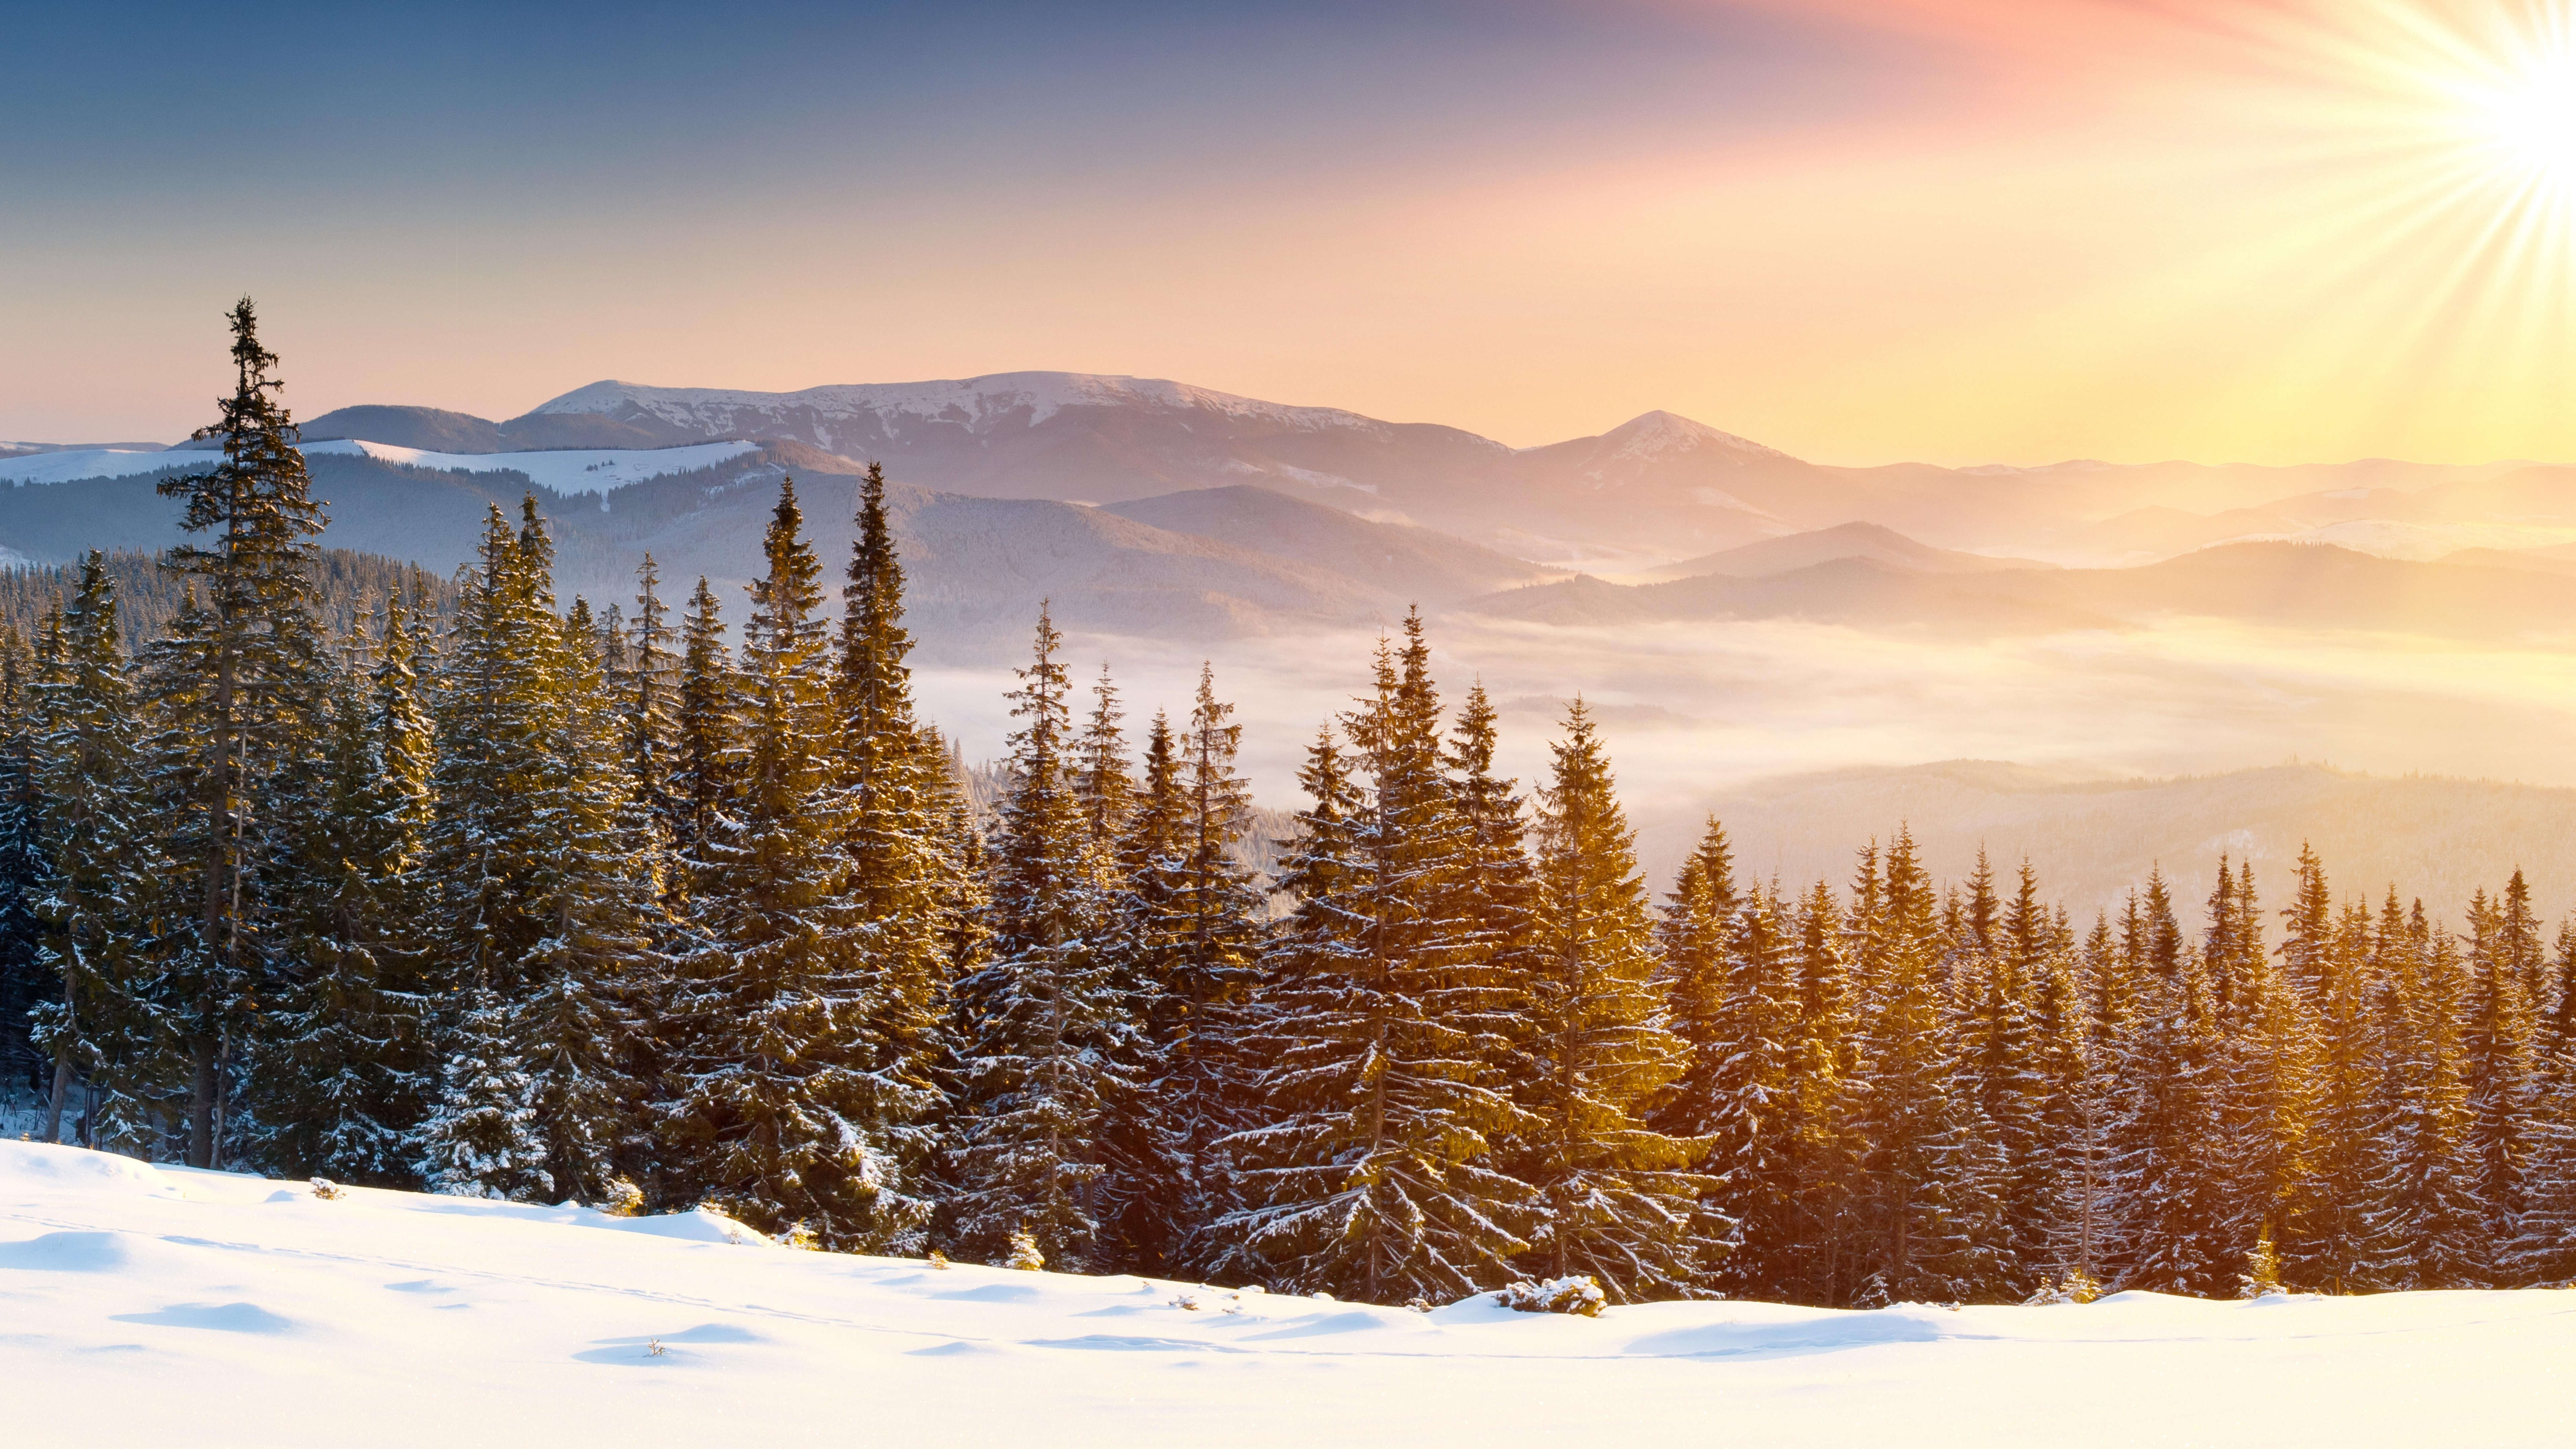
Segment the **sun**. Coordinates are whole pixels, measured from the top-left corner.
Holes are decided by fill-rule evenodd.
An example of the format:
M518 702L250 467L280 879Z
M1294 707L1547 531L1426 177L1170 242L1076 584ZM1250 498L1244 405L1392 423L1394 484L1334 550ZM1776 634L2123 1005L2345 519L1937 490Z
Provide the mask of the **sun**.
M2471 126L2481 140L2491 162L2524 186L2563 196L2576 186L2576 50L2561 42L2517 58L2506 72L2467 94Z

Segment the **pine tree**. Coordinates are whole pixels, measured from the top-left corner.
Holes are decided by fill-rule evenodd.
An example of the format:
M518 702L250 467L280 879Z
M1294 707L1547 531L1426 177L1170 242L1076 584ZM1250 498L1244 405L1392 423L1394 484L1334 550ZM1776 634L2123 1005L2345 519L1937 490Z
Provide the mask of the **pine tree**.
M1963 1197L1984 1195L1989 1167L1971 1099L1958 1090L1955 1058L1942 1030L1943 994L1938 975L1942 932L1929 881L1917 861L1910 831L1901 830L1888 849L1883 880L1870 880L1869 893L1884 893L1856 910L1859 1043L1848 1118L1861 1143L1858 1213L1865 1234L1858 1301L1884 1302L1972 1297L1988 1272L1960 1231L1974 1216Z
M669 1130L689 1188L767 1232L806 1232L827 1249L885 1252L916 1246L929 1204L910 1193L885 1125L906 1116L879 1072L871 1036L873 1001L860 906L852 899L847 842L852 808L836 762L841 730L823 624L818 562L805 542L793 482L784 482L764 543L768 571L754 586L743 646L741 735L730 744L721 777L734 783L704 840L696 909L708 940L685 961L676 1012L685 1040Z
M62 1119L74 1080L86 1078L100 1100L86 1118L85 1144L159 1156L159 1107L184 1080L160 1045L166 1019L155 1000L168 927L159 895L168 866L157 850L141 767L136 701L105 556L94 550L85 557L69 608L58 607L45 621L29 703L34 728L35 790L39 798L38 965L54 980L53 998L36 1019L36 1044L54 1059L47 1140L62 1141Z
M1281 884L1299 899L1296 917L1264 959L1264 979L1237 1050L1259 1067L1247 1085L1270 1118L1218 1143L1237 1163L1238 1203L1213 1225L1218 1265L1294 1291L1325 1291L1375 1302L1452 1299L1508 1279L1532 1225L1529 1187L1492 1164L1497 1139L1538 1126L1494 1081L1489 1063L1499 983L1455 961L1463 926L1439 914L1459 855L1454 803L1438 768L1438 710L1418 619L1410 620L1405 655L1380 647L1374 690L1348 724L1357 758L1345 758L1327 733L1313 749L1301 779L1313 801Z
M515 1048L513 1014L488 985L477 985L467 994L465 1010L447 1038L440 1096L423 1135L423 1177L431 1191L460 1196L524 1199L542 1196L553 1186L536 1126L535 1086Z
M35 738L31 692L34 655L15 625L0 624L0 1080L36 1090L49 1074L46 1059L29 1036L30 1014L49 995L37 957L40 929L35 910L43 864L39 831L41 800L36 787Z
M2481 1286L2488 1256L2484 1207L2476 1193L2478 1165L2470 1143L2470 1110L2463 1039L2470 992L2469 972L2451 933L2434 929L2417 902L2394 949L2392 1024L2398 1034L2385 1084L2389 1160L2385 1176L2375 1187L2374 1235L2382 1256L2370 1266L2370 1277L2381 1286L2401 1289Z
M1795 912L1797 1011L1789 1130L1796 1194L1796 1240L1807 1247L1805 1259L1781 1290L1786 1300L1835 1306L1850 1300L1857 1243L1855 1193L1860 1180L1856 1136L1849 1128L1858 1074L1853 995L1842 914L1829 883L1818 881Z
M2113 1128L2115 1189L2122 1206L2117 1282L2123 1286L2203 1296L2231 1296L2243 1257L2235 1248L2227 1202L2228 1159L2223 1132L2223 1059L2203 959L2184 942L2161 873L2154 873L2142 905L2133 905L2122 949L2137 974L2138 1006L2118 1050L2118 1073L2128 1089Z
M672 777L674 849L681 866L674 885L682 893L694 888L695 873L703 867L708 844L718 831L718 818L738 785L730 773L739 761L732 747L740 729L741 691L725 644L720 605L703 575L698 581L682 629L683 649L675 720L676 742Z
M2538 979L2538 931L2528 912L2528 896L2518 869L2512 881L2514 900L2490 900L2481 890L2471 906L2468 995L2463 1007L2461 1043L2469 1188L2479 1207L2477 1285L2509 1286L2513 1278L2506 1261L2520 1233L2532 1156L2532 1123L2537 1085L2527 984Z
M941 1029L948 989L962 963L951 944L976 914L956 893L972 889L971 841L939 739L918 720L907 661L913 642L902 624L904 577L885 512L883 468L872 463L861 485L858 530L843 592L844 607L834 681L848 822L845 843L868 1004L863 1062L873 1081L877 1115L870 1128L883 1145L879 1163L893 1203L902 1203L900 1241L914 1242L938 1165L938 1115L945 1101L936 1070L948 1046Z
M1538 1190L1546 1212L1532 1245L1551 1278L1591 1275L1615 1301L1690 1296L1698 1286L1703 1260L1694 1230L1700 1199L1717 1188L1717 1181L1689 1170L1716 1145L1704 1137L1676 1137L1650 1129L1642 1120L1646 1105L1691 1064L1690 1046L1666 1029L1645 895L1636 867L1634 834L1619 806L1609 762L1588 711L1579 698L1570 707L1540 810L1531 930L1531 1069L1521 1106L1540 1121L1520 1139L1524 1178ZM1760 960L1762 976L1779 978L1780 934L1767 912L1739 921L1737 953Z
M1107 911L1078 788L1065 671L1055 658L1062 640L1042 607L1031 665L1019 671L1009 785L992 859L991 960L958 987L964 1060L956 1173L961 1187L949 1203L961 1242L990 1261L1001 1261L1014 1233L1026 1233L1052 1263L1074 1272L1099 1266L1112 1254L1102 1235L1102 1166L1093 1144L1132 1083L1125 1067L1136 1056L1113 985Z
M2303 1229L2282 1238L2283 1271L2291 1283L2331 1292L2346 1292L2367 1282L2366 1267L2381 1255L2373 1246L2368 1221L2371 1185L2381 1174L2376 1162L2386 1124L2380 1117L2385 1024L2381 1014L2388 988L2376 958L2369 911L2358 901L2344 912L2328 948L2313 956L2308 965L2317 978L2314 1014L2314 1105L2306 1159L2308 1209ZM2398 905L2392 889L2388 904L2393 919Z
M212 1167L221 1148L226 1081L261 1029L255 1008L270 967L265 931L268 894L262 867L280 843L270 829L272 777L313 725L323 667L312 573L323 523L273 370L279 360L259 343L254 306L244 297L230 313L236 385L217 422L198 434L223 440L222 461L204 472L163 480L160 493L185 499L182 527L211 540L170 549L165 561L205 583L204 653L208 676L189 716L171 721L195 758L192 793L171 836L198 890L193 942L163 977L161 1011L189 1073L187 1163Z
M281 804L292 846L280 895L281 998L271 1030L253 1063L252 1159L276 1174L408 1187L419 1179L415 1136L437 1084L430 1051L431 1001L423 976L427 943L419 930L427 902L419 869L430 820L431 741L413 667L417 644L399 601L388 602L370 671L337 670L324 729L281 773Z

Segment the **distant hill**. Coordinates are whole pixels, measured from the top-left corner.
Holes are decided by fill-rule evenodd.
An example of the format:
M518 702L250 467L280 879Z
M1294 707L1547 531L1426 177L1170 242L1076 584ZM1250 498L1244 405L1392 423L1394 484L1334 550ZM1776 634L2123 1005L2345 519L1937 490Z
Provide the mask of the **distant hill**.
M1049 599L1059 624L1072 630L1198 641L1394 621L1415 601L1441 602L1540 574L1534 567L1423 530L1380 524L1253 489L1139 507L1182 526L1168 529L1111 511L1048 500L979 498L894 484L887 497L908 573L911 624L931 651L989 657L995 640L1017 641ZM796 475L815 544L836 575L851 546L859 464L799 443L695 445L649 450L559 450L479 455L438 454L378 444L318 441L305 446L316 495L328 505L331 545L411 559L442 576L472 559L489 506L516 517L522 496L534 495L558 535L558 594L603 604L632 596L636 564L652 552L675 601L704 573L730 605L761 566L757 545L783 476ZM162 471L201 464L197 453L164 463L161 455L107 457L128 475L0 487L0 548L37 563L64 563L90 547L155 551L178 539L178 504L154 492Z
M2524 869L2546 919L2576 910L2576 790L2432 777L2380 777L2300 764L2181 779L2091 779L2017 765L1955 760L1909 768L1856 769L1778 779L1680 804L1636 808L1643 850L1659 891L1713 811L1729 829L1741 872L1795 889L1821 877L1842 887L1853 874L1857 848L1909 824L1929 870L1945 884L1964 880L1982 846L2002 880L2027 856L2041 869L2044 893L2086 913L2112 908L2153 869L2163 869L2190 931L2204 926L2200 908L2221 855L2253 862L2267 917L2285 903L2301 844L2311 843L2323 859L2339 900L2363 897L2375 908L2391 883L2457 925L2474 890L2497 891L2517 866Z
M2292 497L2409 490L2494 479L2525 464L2423 465L2379 460L2295 468L2070 462L2039 467L1823 466L1666 410L1648 411L1595 435L1517 449L1454 427L1380 420L1342 409L1273 403L1170 380L1058 372L1015 372L927 382L837 385L778 393L598 381L500 423L417 406L342 409L307 421L310 437L352 437L437 451L656 447L717 440L797 443L839 456L881 459L905 481L961 495L1117 505L1189 490L1249 484L1372 519L1431 527L1513 556L1552 565L1645 567L1865 520L1937 549L2093 555L2088 562L2121 561L2294 526L2210 524L2204 516ZM2126 536L2143 520L2098 527L2146 507L2171 510L2173 527L2150 544Z
M1985 573L2016 569L2050 569L2058 565L2032 560L1995 557L1927 546L1879 524L1854 522L1738 546L1630 576L1628 582L1661 582L1710 575L1750 578L1767 577L1837 559L1864 558L1923 573Z
M1165 530L1207 537L1272 556L1325 568L1409 600L1435 606L1544 578L1546 572L1532 564L1429 529L1376 522L1260 487L1238 486L1187 491L1107 507L1104 511Z
M1951 635L2001 635L2116 626L2169 616L2205 616L2267 624L2493 639L2535 634L2564 635L2576 626L2576 579L2527 569L2407 562L2325 545L2258 543L2211 548L2160 563L2125 569L2012 570L1969 576L1928 573L1867 558L1841 558L1761 578L1710 576L1629 587L1590 579L1535 586L1466 601L1459 610L1528 622L1588 626L1638 622L1791 618L1872 628L1915 628Z

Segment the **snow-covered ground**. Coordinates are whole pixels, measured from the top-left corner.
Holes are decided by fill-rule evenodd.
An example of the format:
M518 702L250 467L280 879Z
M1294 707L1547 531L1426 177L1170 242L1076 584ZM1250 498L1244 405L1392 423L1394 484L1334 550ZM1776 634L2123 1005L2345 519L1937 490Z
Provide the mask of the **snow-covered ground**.
M392 1444L1313 1445L2310 1444L2567 1443L2567 1366L2576 1360L2576 1292L2457 1293L2213 1303L2130 1294L2083 1306L1832 1312L1753 1304L1669 1304L1612 1309L1600 1320L1517 1314L1480 1299L1426 1314L1216 1288L826 1255L775 1246L710 1214L622 1220L577 1208L529 1207L355 1189L325 1201L304 1184L154 1167L74 1149L0 1143L0 1423L13 1443L320 1445Z

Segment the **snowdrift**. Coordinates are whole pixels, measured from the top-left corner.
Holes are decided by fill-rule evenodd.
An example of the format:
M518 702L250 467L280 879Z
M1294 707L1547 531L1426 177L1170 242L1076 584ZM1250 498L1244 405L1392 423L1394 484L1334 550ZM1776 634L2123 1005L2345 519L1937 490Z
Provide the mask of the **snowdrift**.
M1484 1298L1425 1313L1124 1277L1097 1278L797 1252L709 1212L646 1218L352 1188L320 1198L309 1184L164 1168L76 1149L0 1142L0 1411L13 1443L334 1445L793 1442L876 1444L1667 1444L2315 1444L2567 1442L2570 1416L2557 1370L2576 1353L2576 1292L2452 1293L2221 1304L2129 1293L2084 1306L1831 1312L1756 1303L1618 1307L1595 1319L1514 1313Z

